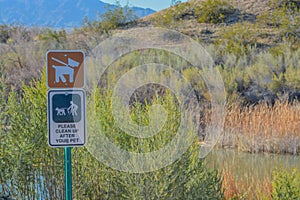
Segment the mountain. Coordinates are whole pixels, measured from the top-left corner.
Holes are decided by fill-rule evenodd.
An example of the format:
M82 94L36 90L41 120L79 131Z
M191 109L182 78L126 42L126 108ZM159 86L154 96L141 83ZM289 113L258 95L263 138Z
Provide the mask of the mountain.
M84 17L88 17L88 20L97 19L97 14L102 14L109 9L112 9L116 7L115 5L108 4L98 0L0 0L0 24L21 24L27 26L48 26L56 28L67 28L76 27L80 26L82 22ZM134 12L138 17L142 17L146 16L155 12L154 10L148 8L146 9L137 7L133 7Z

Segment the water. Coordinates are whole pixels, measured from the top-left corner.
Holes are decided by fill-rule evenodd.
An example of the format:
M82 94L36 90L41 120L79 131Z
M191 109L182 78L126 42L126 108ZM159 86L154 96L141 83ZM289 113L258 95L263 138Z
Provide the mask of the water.
M300 171L300 156L271 154L263 153L250 154L252 153L239 152L236 150L222 149L218 149L212 151L207 157L205 161L208 165L220 170L231 173L236 179L241 180L245 179L246 180L252 179L252 181L262 180L266 178L270 180L272 176L272 172L276 169L283 168L290 171L294 168L298 168Z

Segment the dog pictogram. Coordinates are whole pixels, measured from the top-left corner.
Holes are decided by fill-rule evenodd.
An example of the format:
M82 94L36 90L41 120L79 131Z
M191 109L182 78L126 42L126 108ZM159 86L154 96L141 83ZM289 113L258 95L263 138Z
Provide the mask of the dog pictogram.
M57 116L65 116L66 115L65 110L65 108L58 108L58 106L55 110L57 111Z
M52 66L55 70L55 82L58 83L61 81L64 83L66 82L66 78L65 76L66 74L69 78L69 82L72 83L74 82L74 67L78 67L80 63L70 58L68 58L68 64L67 64L60 60L53 57L52 56L52 60L53 60L60 63L61 64L63 64L63 66L58 66L54 65Z

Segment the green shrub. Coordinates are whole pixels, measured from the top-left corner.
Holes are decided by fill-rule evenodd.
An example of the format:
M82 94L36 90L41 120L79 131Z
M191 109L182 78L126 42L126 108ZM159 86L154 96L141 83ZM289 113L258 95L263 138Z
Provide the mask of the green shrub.
M66 42L66 31L64 30L58 30L58 31L48 28L44 30L43 31L42 33L38 35L36 39L41 40L48 43L54 42L61 43Z
M289 91L298 90L300 81L300 67L299 63L300 55L300 49L294 50L290 48L290 43L281 44L271 48L258 51L258 48L252 48L250 44L245 52L244 50L242 54L236 49L237 52L226 52L227 46L230 43L225 43L225 41L221 41L218 45L209 47L208 50L210 54L220 65L218 67L223 79L228 97L228 102L231 102L231 99L239 99L238 94L240 94L248 89L252 89L256 88L256 92L261 91L269 91L277 95L281 100L285 100L284 92ZM242 48L238 44L236 48ZM232 45L236 45L233 42Z
M257 37L258 33L256 29L255 25L245 22L243 23L238 23L227 28L222 31L219 38L216 43L218 44L220 54L223 55L232 54L238 57L238 58L246 55L246 56L250 55L251 57L251 53L255 53L255 48L257 41Z
M228 17L229 17L237 12L237 10L231 5L227 2L223 0L209 0L202 2L198 7L197 5L195 12L196 16L198 16L198 22L201 23L224 23Z
M292 66L294 65L290 64L289 65L286 70L285 77L286 82L286 86L290 87L292 89L299 90L300 88L300 67Z
M125 25L130 22L131 22L135 21L138 17L134 14L134 10L127 5L123 6L120 5L119 1L116 1L116 7L114 8L107 8L107 11L103 14L99 15L99 20L95 21L90 21L86 18L84 18L83 23L84 23L84 27L95 31L103 33L107 33L112 30L116 29Z
M258 16L258 22L262 24L266 24L275 28L279 31L279 37L280 35L282 41L286 40L295 43L299 44L300 42L300 32L299 28L300 24L300 5L299 1L287 0L274 0L271 2L271 6L272 10L266 12Z
M102 15L100 15L100 21L101 19L100 27L104 30L108 30L115 29L126 24L127 23L133 21L137 19L137 17L134 13L133 9L129 8L129 6L127 5L123 7L117 2L117 7L113 9L110 9L107 11Z
M6 105L5 114L6 118L5 131L0 134L0 171L0 193L8 194L17 199L64 199L63 166L63 149L49 147L47 143L46 98L45 73L41 80L34 81L28 86L23 85L21 94L12 91ZM138 174L118 171L106 166L97 160L84 148L73 148L72 152L73 168L73 198L78 199L196 199L223 199L222 183L217 171L206 168L198 157L199 147L196 140L183 156L172 164L156 171ZM146 152L161 147L172 138L178 124L178 109L172 95L166 95L166 100L158 97L153 101L162 105L171 113L165 126L159 134L153 138L141 140L122 133L112 118L111 109L111 97L110 92L101 94L98 87L88 96L89 130L93 130L93 119L100 119L97 125L101 124L110 140L123 148L131 151ZM149 105L136 103L132 106L131 116L134 121L140 124L148 124L148 117ZM89 132L91 136L92 138L93 132Z
M300 197L300 172L296 169L291 170L293 171L282 170L278 170L273 172L274 177L272 181L272 185L273 189L272 194L271 193L273 199L284 200L299 199Z
M294 10L300 9L300 2L297 0L271 0L270 4L272 8L284 8L282 7L289 8L291 10L296 11Z
M192 15L194 12L192 8L191 9L191 4L188 2L183 3L177 4L170 8L158 14L154 19L154 23L159 26L164 27L172 28L176 28L181 20L183 20L186 15Z
M202 161L198 159L199 148L196 137L195 141L188 151L172 164L161 169L151 172L136 174L114 171L108 173L114 185L114 188L110 195L114 199L199 199L223 199L223 192L221 188L221 181L216 171L212 170L207 170ZM91 94L90 109L90 115L89 122L92 130L98 130L99 125L109 139L111 141L118 146L131 152L150 152L161 148L169 142L173 138L179 124L179 111L174 98L171 94L167 93L164 98L156 97L152 100L152 105L158 104L163 106L168 112L168 120L159 133L152 137L143 139L132 137L120 130L112 115L111 94L110 90L100 92L98 88ZM148 113L150 108L150 103L142 104L136 102L131 107L131 116L132 120L141 125L147 125L149 121ZM93 131L93 133L90 137L91 142L99 140L97 135L97 131ZM94 176L102 176L99 174L94 174Z
M3 193L10 194L13 198L20 199L63 199L63 155L60 149L50 149L47 143L46 91L47 91L45 83L46 79L45 73L43 77L40 81L33 81L27 86L23 85L21 95L14 91L11 91L5 107L5 122L0 144L1 154L0 153L1 166L0 187Z
M9 34L10 30L9 31L10 27L7 25L0 25L0 34L1 32L0 37L0 43L6 43L9 38Z

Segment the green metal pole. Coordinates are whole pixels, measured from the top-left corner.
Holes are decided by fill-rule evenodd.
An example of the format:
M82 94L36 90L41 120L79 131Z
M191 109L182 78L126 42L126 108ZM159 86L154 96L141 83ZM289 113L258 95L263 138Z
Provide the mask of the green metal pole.
M72 168L71 151L71 147L64 147L64 164L65 182L65 199L68 200L72 200Z

